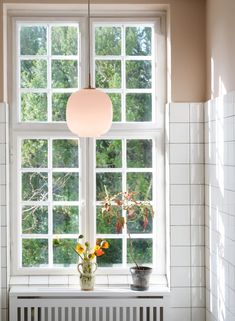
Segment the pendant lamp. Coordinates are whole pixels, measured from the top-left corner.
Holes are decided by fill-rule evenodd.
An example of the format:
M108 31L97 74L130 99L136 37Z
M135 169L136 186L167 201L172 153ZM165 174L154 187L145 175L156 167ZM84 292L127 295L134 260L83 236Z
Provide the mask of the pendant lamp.
M90 64L90 0L88 0L88 46L89 50L88 52L89 84L88 88L81 89L73 93L69 98L67 103L66 114L66 119L69 130L80 137L98 137L106 133L110 129L112 122L112 118L113 114L112 109L112 104L111 100L108 95L100 90L91 87Z

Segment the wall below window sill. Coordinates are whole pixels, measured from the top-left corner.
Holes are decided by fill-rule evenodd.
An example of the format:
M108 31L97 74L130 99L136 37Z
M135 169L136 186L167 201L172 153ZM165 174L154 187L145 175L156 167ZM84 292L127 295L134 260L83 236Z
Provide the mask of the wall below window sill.
M75 288L79 288L80 282L79 273L72 275L25 275L11 276L10 281L10 287L41 287L48 288L52 287ZM131 275L129 274L112 275L96 274L95 284L97 288L105 288L106 290L112 288L118 289L120 288L124 289L128 289L132 281ZM168 288L168 283L166 275L158 275L153 273L150 278L150 287Z

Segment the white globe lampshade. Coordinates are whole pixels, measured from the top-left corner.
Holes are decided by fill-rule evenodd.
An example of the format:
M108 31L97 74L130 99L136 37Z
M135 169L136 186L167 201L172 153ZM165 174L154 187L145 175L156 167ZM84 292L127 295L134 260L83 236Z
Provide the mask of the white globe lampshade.
M67 123L69 130L80 137L98 137L105 133L110 129L112 122L112 118L113 114L112 109L112 103L108 95L101 91L93 88L89 89L82 89L72 94L69 98L67 103L66 116Z

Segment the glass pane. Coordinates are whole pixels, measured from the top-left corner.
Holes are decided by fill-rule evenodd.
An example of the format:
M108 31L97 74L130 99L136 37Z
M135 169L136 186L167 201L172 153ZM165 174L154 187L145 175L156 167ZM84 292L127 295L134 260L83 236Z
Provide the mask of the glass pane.
M111 93L108 94L112 102L113 108L113 121L116 122L120 122L121 120L121 94Z
M152 250L153 252L152 245L152 239L132 239L132 247L130 240L128 240L127 253L127 262L129 263L133 263L133 261L132 257L133 257L137 264L152 263ZM131 246L132 248L132 256L131 254Z
M23 239L22 242L22 266L25 267L43 267L48 264L48 240L46 239Z
M121 53L121 28L119 27L96 27L95 30L95 49L96 55L120 55Z
M78 168L79 164L78 160L79 156L78 145L78 140L72 139L74 140L63 139L59 139L57 140L53 140L53 167L56 168Z
M152 121L152 95L143 93L144 94L135 93L137 94L127 94L126 97L126 120L132 122L133 121L139 122L143 122Z
M21 62L21 88L46 88L47 86L47 61L45 60L24 60L22 61Z
M152 166L152 140L150 139L143 140L145 139L141 140L127 140L127 167L132 168L151 168Z
M67 26L53 26L51 29L51 45L52 55L77 55L78 51L78 31L77 27Z
M25 93L21 95L21 120L24 121L47 121L47 94L39 93Z
M151 27L146 27L140 26L138 27L127 27L126 30L126 55L140 56L144 56L151 55L151 35L152 31Z
M68 266L72 264L76 264L78 261L78 256L75 252L74 249L76 245L76 239L56 239L54 240L53 241L53 263L56 265Z
M22 200L25 201L43 201L47 200L48 196L48 174L46 173L34 173L31 172L27 173L22 173Z
M22 209L22 233L25 234L44 234L48 233L48 208L45 206L39 206L34 205L30 206L24 206Z
M79 210L78 206L54 206L53 209L53 233L58 234L78 234L79 232Z
M47 140L43 139L26 139L22 141L21 160L22 168L30 168L47 167L47 156L48 144Z
M116 217L110 217L106 215L106 216L102 214L102 208L101 206L97 206L96 217L96 229L98 234L115 234L117 233L116 226L116 221L117 221ZM116 211L121 217L122 213L120 209L116 208Z
M73 60L52 60L52 87L55 88L77 88L78 86L78 65L77 61Z
M133 191L137 193L136 198L139 200L152 200L152 173L127 173L127 190L129 190Z
M97 257L97 262L98 266L106 267L111 266L112 266L123 263L122 262L122 240L120 239L106 239L106 240L109 244L109 248L107 249L105 249L105 253L103 256L99 257Z
M121 140L97 140L96 143L96 167L99 168L118 168L122 167L122 144Z
M99 88L121 88L121 61L117 60L110 60L112 61L107 60L104 60L100 61L96 61L96 87Z
M115 194L121 192L122 188L122 177L121 173L97 173L96 175L96 179L97 189L96 194L97 200L104 200L104 199L106 195L105 190L105 186L110 194Z
M144 221L143 217L139 218L140 219L136 219L130 220L129 218L127 226L128 227L128 231L133 234L136 233L140 234L145 233L152 233L152 217L150 214L149 217L148 216L147 221ZM136 210L137 214L137 218L138 216L138 210ZM145 228L145 224L147 225Z
M20 54L23 55L42 55L47 54L47 28L44 26L39 26L23 27L23 25L20 29Z
M136 89L143 88L151 88L152 84L151 75L152 72L151 67L151 61L126 61L126 84L127 88L138 88Z
M78 188L79 180L79 174L77 173L53 173L53 200L58 201L78 201L79 197L79 186Z
M53 94L52 95L52 120L55 121L66 121L66 109L68 98L70 97L71 93L55 93Z

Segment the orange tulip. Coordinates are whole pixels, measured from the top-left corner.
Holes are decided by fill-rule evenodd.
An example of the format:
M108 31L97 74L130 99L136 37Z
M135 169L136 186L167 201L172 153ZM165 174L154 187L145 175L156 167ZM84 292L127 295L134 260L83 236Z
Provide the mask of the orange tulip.
M106 241L102 241L101 243L101 247L104 249L108 249L109 247L109 243Z
M99 257L100 256L104 255L106 253L102 251L104 250L100 249L98 249L95 251L95 255Z

